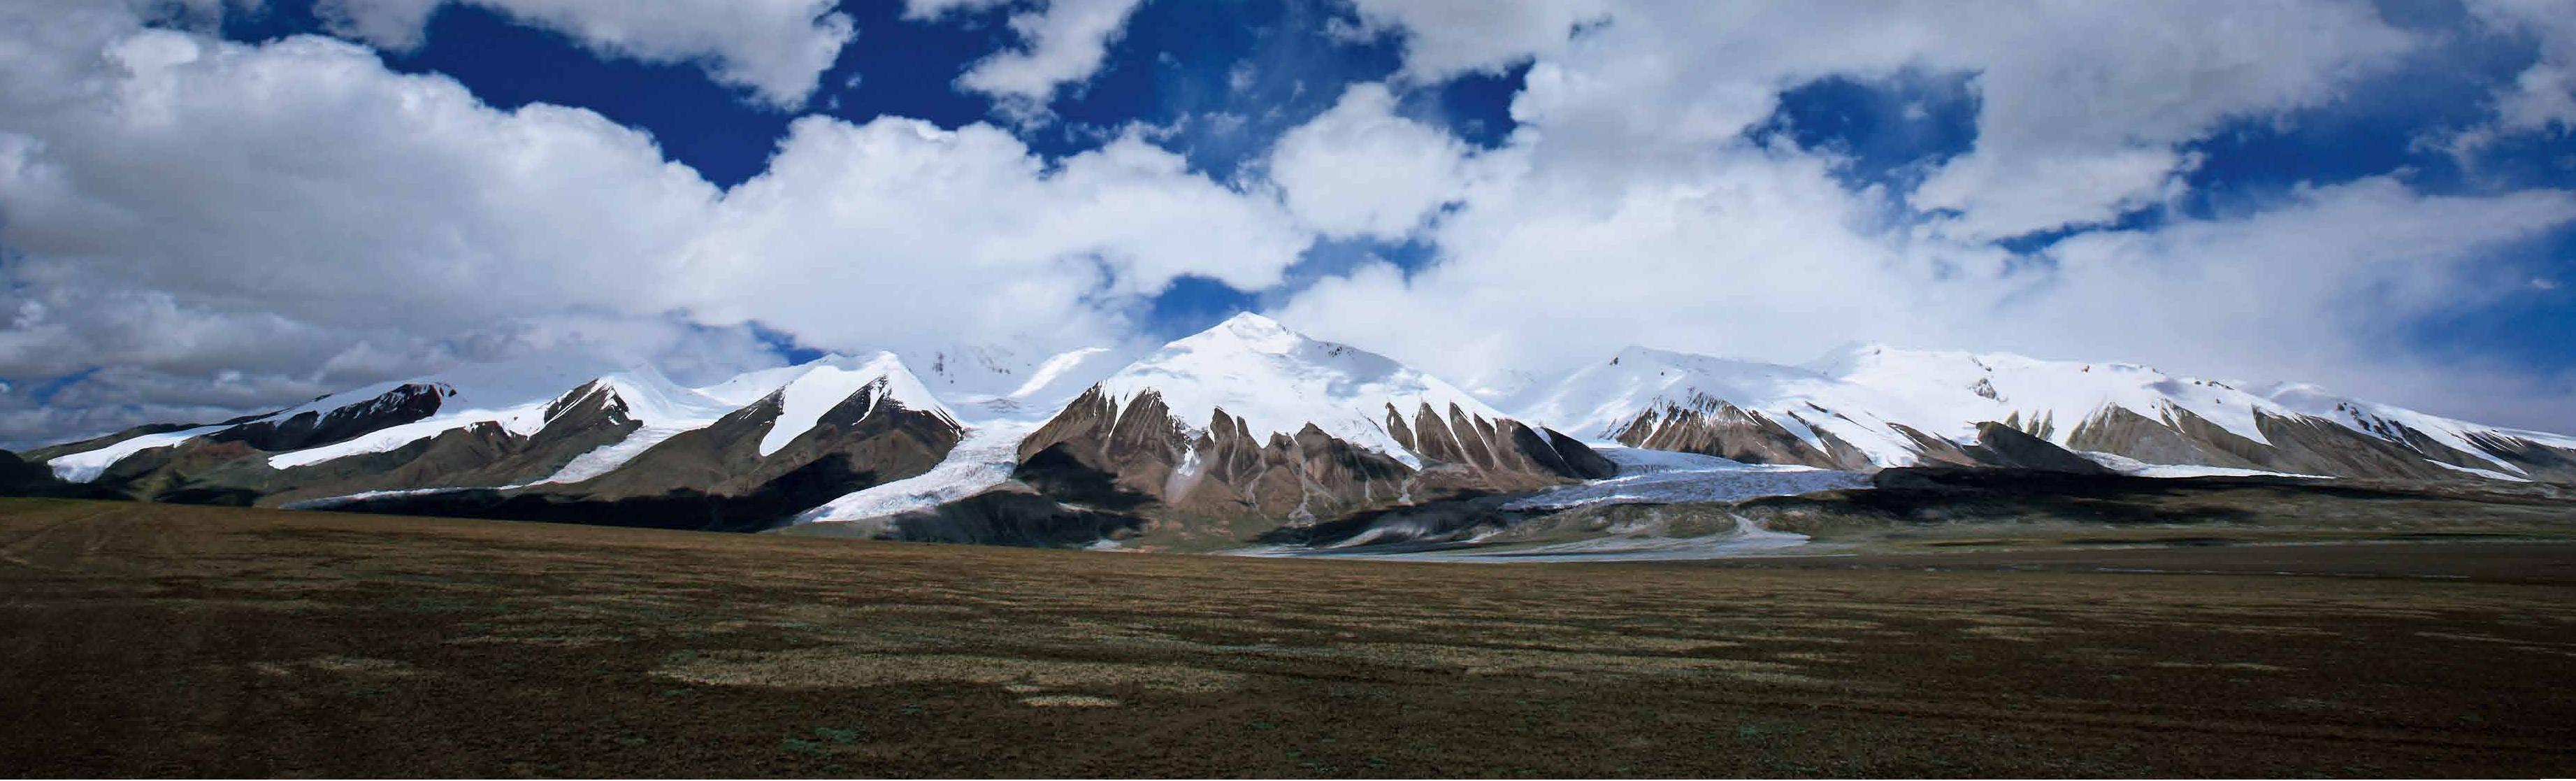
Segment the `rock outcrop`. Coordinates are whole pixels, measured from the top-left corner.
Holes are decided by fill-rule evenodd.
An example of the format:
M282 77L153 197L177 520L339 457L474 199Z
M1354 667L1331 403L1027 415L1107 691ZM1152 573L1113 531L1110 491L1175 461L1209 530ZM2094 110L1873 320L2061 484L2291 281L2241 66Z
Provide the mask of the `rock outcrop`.
M1297 432L1256 434L1242 419L1218 409L1196 426L1175 417L1159 394L1148 391L1121 402L1095 387L1021 443L1019 480L1067 504L1111 509L1152 519L1145 543L1183 549L1228 547L1252 542L1281 527L1307 525L1374 509L1487 493L1519 492L1610 474L1615 467L1571 437L1512 421L1471 414L1456 405L1443 412L1422 403L1408 416L1387 404L1385 431L1407 450L1396 455L1360 447L1307 422Z
M1786 417L1813 432L1817 442L1809 442L1763 412L1746 410L1724 400L1696 393L1686 400L1648 409L1614 432L1613 438L1628 446L1716 456L1749 463L1802 465L1831 469L1862 470L1874 467L1869 456L1824 430L1807 425L1795 412Z

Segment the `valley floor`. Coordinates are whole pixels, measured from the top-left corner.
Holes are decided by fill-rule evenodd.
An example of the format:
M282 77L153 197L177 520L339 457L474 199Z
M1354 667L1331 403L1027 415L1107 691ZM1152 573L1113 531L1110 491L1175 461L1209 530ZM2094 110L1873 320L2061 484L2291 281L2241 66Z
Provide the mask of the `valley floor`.
M1499 565L1200 557L1006 549L119 503L0 499L0 754L17 775L1219 775L2567 776L2576 762L2576 543L2495 541L2209 547L1999 546L1710 562Z

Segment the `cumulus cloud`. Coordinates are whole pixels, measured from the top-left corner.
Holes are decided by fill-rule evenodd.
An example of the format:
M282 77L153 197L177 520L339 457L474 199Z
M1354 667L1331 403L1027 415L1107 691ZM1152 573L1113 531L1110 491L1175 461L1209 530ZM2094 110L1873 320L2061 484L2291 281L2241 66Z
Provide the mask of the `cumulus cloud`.
M2492 123L2469 129L2452 143L2459 152L2474 152L2508 135L2536 132L2576 133L2576 14L2563 4L2546 0L2473 0L2467 6L2478 23L2507 36L2528 40L2536 47L2536 59L2509 84L2498 87L2494 96L2496 116Z
M2016 339L2006 326L1966 329L1966 336L2061 353L2077 350L2196 365L2227 376L2304 379L2339 385L2376 384L2390 371L2429 372L2438 370L2384 346L2400 342L2405 328L2448 309L2488 304L2514 291L2512 281L2529 278L2530 270L2493 260L2493 250L2576 222L2576 193L2532 191L2490 196L2425 196L2386 176L2302 190L2260 212L2220 219L2186 221L2152 230L2104 231L2075 236L2050 248L2049 294L2005 303L1998 322L2038 327Z
M767 173L733 190L718 210L717 225L689 252L681 284L705 300L693 312L715 322L760 321L826 344L1006 341L1032 347L1066 348L1124 338L1118 303L1153 294L1184 273L1207 276L1247 290L1274 285L1308 242L1274 201L1233 190L1187 171L1182 159L1131 134L1051 166L1006 131L980 123L949 132L915 120L882 118L861 126L815 116L796 122Z
M1491 164L1521 173L1479 181L1429 234L1440 253L1436 263L1409 276L1387 265L1365 267L1348 278L1328 279L1293 299L1281 317L1326 338L1360 342L1462 377L1501 365L1540 368L1606 355L1628 341L1757 357L1810 356L1845 340L1890 335L1923 318L1889 306L1933 305L1906 292L1939 281L1931 259L1908 256L1869 228L1877 207L1840 186L1823 157L1781 154L1747 147L1682 166L1636 171L1612 188L1580 171L1565 173L1540 164L1541 150L1518 145L1487 153Z
M353 385L568 344L631 355L681 376L777 360L752 329L778 322L805 345L850 351L911 346L913 339L1028 336L1032 344L1118 339L1121 313L1181 274L1196 274L1251 288L1273 285L1307 240L1275 200L1190 174L1180 157L1130 135L1073 158L1042 160L1003 130L980 124L949 131L898 118L858 126L818 117L798 121L767 172L727 193L663 156L650 137L585 110L540 104L498 111L446 77L392 73L366 48L313 36L248 46L143 25L131 7L111 1L60 9L0 8L0 302L0 376L20 381L79 374L40 405L24 387L0 403L0 442L55 437L109 424L246 412ZM199 387L190 404L163 391Z
M119 308L83 325L78 346L101 348L78 356L96 362L62 379L0 389L0 446L24 447L146 424L216 421L280 407L377 381L413 377L466 364L569 351L649 364L683 383L702 384L782 363L749 328L712 328L671 318L658 319L533 316L434 339L387 329L353 332L288 322L262 323L238 314Z
M1501 3L1478 0L1353 0L1361 22L1359 34L1393 33L1403 37L1405 49L1404 76L1415 81L1436 81L1467 72L1491 70L1534 57L1559 52L1577 26L1608 17L1613 0L1529 0Z
M2331 100L2355 79L2413 46L2413 38L2381 21L2365 4L2298 0L2254 3L2191 0L2148 5L1896 3L1704 3L1633 0L1611 4L1605 21L1541 56L1513 110L1515 119L1547 128L1550 147L1615 170L1727 141L1773 113L1781 90L1825 76L1883 76L1907 68L1973 75L1980 104L1975 148L1933 171L1914 198L1918 207L1955 212L1942 229L1971 241L2109 220L2122 210L2155 200L2188 160L2175 149L2233 119L2259 119Z
M800 107L816 88L819 77L856 33L850 17L834 10L834 0L319 0L315 10L335 32L392 50L410 50L422 44L430 17L450 3L483 7L522 23L559 32L596 53L651 63L698 63L718 82L748 89L762 101L784 108Z
M2489 197L2426 197L2385 178L2309 190L2260 214L2080 236L2052 248L2037 264L2009 264L2001 251L1910 240L1905 230L1876 226L1877 203L1843 190L1820 159L1745 151L1697 169L1632 183L1614 195L1567 209L1566 198L1586 197L1584 184L1526 178L1479 192L1434 232L1442 259L1410 275L1383 264L1322 282L1289 302L1281 319L1329 338L1358 341L1449 375L1474 376L1497 367L1546 367L1596 359L1629 343L1797 364L1851 340L1933 349L2007 350L2069 359L2146 361L2174 370L2232 379L2298 379L2457 413L2551 414L2507 420L2566 420L2566 405L2519 397L2471 398L2468 374L2388 347L2424 316L2494 298L2529 271L2491 262L2489 250L2576 222L2576 197L2548 191ZM2546 389L2522 371L2520 382L2475 387Z
M718 192L687 168L664 161L649 136L582 110L538 104L507 112L490 109L450 79L392 74L362 47L306 36L257 47L220 43L173 31L130 29L110 38L48 40L63 49L54 61L83 63L81 72L11 72L1 106L0 205L10 217L0 236L25 258L11 268L20 281L55 288L132 286L163 291L219 292L273 315L374 327L411 327L485 319L541 309L592 306L651 312L676 304L645 285L673 246L699 230ZM356 295L357 291L400 291L397 299Z
M1263 293L1291 324L1461 377L1590 361L1627 343L1795 362L1850 340L2154 362L2176 371L2246 379L2315 379L2349 392L2524 425L2566 427L2576 374L2431 359L2394 346L2429 317L2533 293L2564 270L2520 267L2495 251L2576 224L2576 194L2551 190L2430 196L2391 176L2300 187L2220 215L2103 229L2124 213L2185 195L2194 139L2329 103L2417 44L2360 3L2293 0L2028 5L1756 3L1560 0L1510 4L1354 1L1361 32L1401 39L1402 67L1276 139L1236 180L1212 181L1144 129L1099 135L1092 150L1049 158L1003 127L809 117L793 121L764 172L728 190L665 158L650 136L575 107L490 108L449 78L391 73L368 48L312 36L246 46L140 23L154 0L0 5L0 422L0 441L26 442L150 421L222 418L368 382L567 346L633 354L680 376L712 377L778 360L765 338L846 351L1008 341L1026 352L1135 338L1142 303L1184 275ZM852 33L822 2L628 4L557 0L454 0L479 4L617 57L693 63L778 105L798 104ZM1867 81L1905 72L1968 75L1978 107L1972 146L1926 165L1919 183L1853 184L1836 153L1749 131L1774 117L1784 91L1828 76ZM1016 46L976 62L956 82L1022 122L1097 73L1137 0L909 0L906 15L925 22L1005 9ZM1528 78L1509 108L1520 128L1491 150L1396 111L1402 92L1526 61ZM2477 24L2543 42L2537 64L2497 95L2498 128L2563 128L2550 23L2510 0L2478 0ZM1433 260L1413 269L1371 260L1295 291L1282 282L1315 239L1420 242ZM327 0L342 34L387 46L413 45L442 0ZM2015 253L1996 240L2051 229L2074 234L2041 251ZM186 20L210 18L230 0L188 0Z
M2387 177L2304 189L2214 220L2181 219L2136 230L2084 233L2037 256L2015 255L1992 241L2036 231L2096 225L2176 196L2197 159L2184 146L2233 122L2262 121L2329 101L2417 45L2362 4L2293 2L1961 7L1957 4L1670 3L1637 1L1600 5L1603 21L1513 46L1444 50L1434 6L1389 6L1366 18L1406 26L1408 69L1437 73L1532 58L1526 86L1511 106L1522 127L1503 148L1477 156L1480 171L1428 234L1437 256L1427 269L1368 264L1294 295L1281 318L1326 337L1363 342L1452 375L1589 361L1629 343L1798 363L1852 339L1930 348L2016 350L2057 358L2142 360L2220 377L2314 379L2352 392L2459 412L2492 410L2564 427L2576 414L2562 396L2474 401L2445 379L2520 377L2486 386L2540 393L2566 385L2511 368L2440 365L2394 347L2423 318L2492 300L2534 271L2494 262L2494 251L2576 223L2576 205L2564 191L2432 198ZM1749 139L1747 130L1772 117L1782 90L1828 76L1874 79L1909 69L1971 74L1979 106L1975 143L1905 193L1837 180L1829 152Z
M1304 223L1328 237L1400 239L1422 224L1427 216L1462 190L1471 164L1466 146L1443 130L1395 115L1395 99L1383 84L1364 84L1351 87L1332 108L1305 124L1291 130L1278 139L1267 160L1269 179L1278 185L1288 208Z
M1000 110L1017 121L1030 122L1046 115L1048 105L1061 87L1086 81L1101 68L1109 47L1142 0L1036 0L1037 9L1011 15L1007 25L1022 42L1021 48L999 51L975 63L956 81L959 88L991 96ZM932 20L953 11L986 9L1004 4L999 0L907 0L907 17Z

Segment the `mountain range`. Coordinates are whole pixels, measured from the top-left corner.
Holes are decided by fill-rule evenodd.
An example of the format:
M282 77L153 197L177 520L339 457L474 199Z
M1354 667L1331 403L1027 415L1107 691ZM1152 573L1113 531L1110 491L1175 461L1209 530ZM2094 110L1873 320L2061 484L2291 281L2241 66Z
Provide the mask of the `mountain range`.
M1585 505L1731 501L1767 495L1863 489L1896 473L1954 470L2150 479L2232 478L2482 488L2576 483L2576 437L2480 425L2290 385L2251 387L2164 374L2146 366L1855 346L1795 367L1632 347L1563 376L1473 393L1384 356L1308 337L1247 313L1143 355L1098 348L1037 357L985 346L824 358L691 388L639 366L553 353L331 394L292 408L206 425L157 425L0 456L0 489L12 493L746 531L771 529L917 540L1201 551L1283 546L1493 537L1537 514Z

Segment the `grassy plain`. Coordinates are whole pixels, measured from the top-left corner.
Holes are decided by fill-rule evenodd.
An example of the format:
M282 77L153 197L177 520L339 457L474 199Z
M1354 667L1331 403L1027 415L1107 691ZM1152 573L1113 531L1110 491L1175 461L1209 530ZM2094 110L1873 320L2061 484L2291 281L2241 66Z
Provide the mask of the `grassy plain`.
M2498 541L2226 546L1993 545L1704 563L1429 564L1047 551L122 503L0 499L0 765L14 775L414 776L781 775L1653 776L1698 775L2508 776L2576 774L2576 543Z

